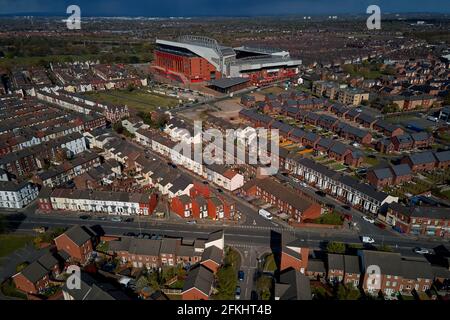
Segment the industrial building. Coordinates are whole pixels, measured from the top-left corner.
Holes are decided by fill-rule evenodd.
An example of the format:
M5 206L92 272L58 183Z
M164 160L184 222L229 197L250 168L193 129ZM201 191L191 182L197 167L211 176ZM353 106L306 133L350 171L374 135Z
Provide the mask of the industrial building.
M249 78L248 85L265 85L280 80L288 79L298 74L298 67L303 61L290 58L289 52L263 48L252 48L244 46L236 48L222 46L215 40L207 37L187 35L179 37L176 41L172 41L157 39L154 53L155 57L152 69L156 72L170 79L184 83L207 82L225 78Z

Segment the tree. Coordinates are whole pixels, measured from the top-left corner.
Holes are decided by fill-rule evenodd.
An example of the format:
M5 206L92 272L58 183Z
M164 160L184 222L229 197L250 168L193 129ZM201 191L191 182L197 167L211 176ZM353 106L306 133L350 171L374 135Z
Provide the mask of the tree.
M27 267L30 263L26 261L24 262L23 262L17 265L16 268L16 273L19 273L20 272Z
M259 277L256 284L256 288L258 293L262 300L269 300L271 296L272 286L272 278L268 276L264 276Z
M347 285L341 284L338 285L336 292L336 298L339 300L358 300L361 296L361 295L360 291L356 288L355 289L352 283L348 283Z
M147 277L143 276L142 276L138 278L136 282L136 287L137 291L141 291L141 290L149 285L149 281Z
M344 243L338 242L332 242L334 241L327 243L327 248L326 248L328 253L344 254L346 250L346 247Z
M219 269L217 273L217 287L218 293L216 296L217 299L222 300L229 300L233 299L236 287L237 277L236 273L234 269L231 265L226 265Z

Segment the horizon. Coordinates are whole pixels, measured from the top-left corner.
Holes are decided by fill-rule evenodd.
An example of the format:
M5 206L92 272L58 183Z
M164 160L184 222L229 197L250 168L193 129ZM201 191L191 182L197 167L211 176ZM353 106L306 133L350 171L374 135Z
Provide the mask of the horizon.
M271 0L226 0L214 4L208 0L174 0L169 3L157 0L145 2L138 0L104 0L92 1L82 0L74 1L61 0L56 2L49 0L0 0L0 16L44 16L53 17L66 16L66 8L72 4L80 6L82 15L86 17L150 17L159 18L182 17L236 17L281 16L296 16L347 15L366 15L367 6L374 4L380 6L382 14L450 14L450 2L439 0L429 0L424 7L421 0L399 0L394 3L383 0L343 0L338 3L327 0L280 0L275 3Z

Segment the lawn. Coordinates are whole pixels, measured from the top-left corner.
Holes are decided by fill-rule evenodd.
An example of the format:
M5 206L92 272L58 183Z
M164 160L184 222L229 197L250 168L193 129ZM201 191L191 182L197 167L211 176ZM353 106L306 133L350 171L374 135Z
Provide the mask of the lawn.
M379 160L377 158L365 157L364 159L364 163L365 163L370 166L375 166L379 164Z
M342 225L343 223L343 217L339 214L333 212L331 213L326 213L324 214L320 217L311 221L314 223L320 224L335 225Z
M151 111L159 107L173 107L178 105L179 101L173 98L162 96L144 91L139 89L133 90L110 90L98 92L88 92L84 94L87 98L100 103L119 105L127 105L131 109L138 111Z
M0 247L0 258L7 256L16 250L21 248L28 244L32 243L33 238L32 236L24 235L18 235L2 234L4 235L0 235L0 243L2 244Z

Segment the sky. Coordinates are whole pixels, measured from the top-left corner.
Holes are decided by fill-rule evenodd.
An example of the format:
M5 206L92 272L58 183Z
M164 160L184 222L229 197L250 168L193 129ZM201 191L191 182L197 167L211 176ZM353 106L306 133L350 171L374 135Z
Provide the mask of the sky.
M48 13L61 16L66 15L66 8L73 3L80 7L82 16L138 16L157 17L184 16L188 17L197 16L242 16L306 14L314 15L319 14L352 14L356 13L365 14L368 6L374 4L379 5L382 13L407 13L419 12L450 13L450 0L323 0L68 0L0 0L0 14L29 13L37 14Z

